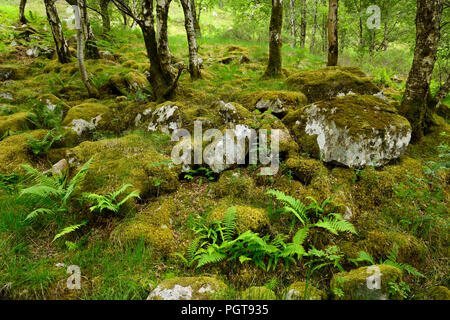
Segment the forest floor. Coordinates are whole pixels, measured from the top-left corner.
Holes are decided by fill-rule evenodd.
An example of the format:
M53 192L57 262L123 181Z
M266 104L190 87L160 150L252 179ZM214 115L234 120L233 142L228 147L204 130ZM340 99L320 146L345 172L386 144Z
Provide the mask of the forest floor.
M322 292L321 298L348 297L332 284L333 275L372 264L366 261L354 262L361 250L368 253L377 265L389 261L401 271L401 279L396 279L386 290L390 296L411 299L435 298L436 286L448 294L442 287L449 287L448 270L448 209L450 176L448 171L450 130L447 118L435 115L436 125L419 143L409 145L403 156L382 167L355 169L325 163L303 152L298 153L296 166L283 159L278 173L272 177L259 175L260 166L239 166L218 174L199 169L187 175L164 166L174 145L169 136L149 132L135 124L137 114L160 107L149 101L150 91L145 75L149 61L139 31L114 27L110 39L98 38L102 59L85 61L95 86L101 89L101 99L89 99L79 76L76 58L64 65L44 52L53 45L43 12L38 10L29 25L37 32L30 32L14 24L17 19L16 6L0 5L0 68L11 68L16 76L0 83L0 299L145 299L161 281L182 277L207 276L216 278L226 284L225 299L240 298L249 287L264 287L275 294L265 298L282 299L294 283L307 281ZM297 48L283 47L283 79L261 80L268 57L267 43L236 40L216 30L226 30L229 18L217 19L205 15L204 34L199 41L199 54L203 61L203 79L192 82L187 72L182 75L175 102L183 111L182 117L190 126L193 119L215 119L211 106L221 100L238 104L258 123L264 119L254 106L260 97L269 92L297 97L298 92L290 90L285 79L302 71L313 70L325 67L325 59ZM220 220L227 208L235 207L238 215L237 226L245 231L245 226L272 240L283 234L290 240L302 226L298 222L291 228L292 217L279 213L280 204L265 192L271 189L279 190L307 204L318 203L319 216L334 212L347 214L357 233L344 232L337 235L318 229L311 230L305 241L304 248L322 250L329 260L316 259L315 264L339 260L339 267L331 262L313 272L307 258L290 264L279 262L275 268L262 268L251 260L226 260L197 268L195 263L189 266L177 253L187 257L200 224L214 229L212 221ZM43 172L63 158L70 160L68 177L73 178L79 167L95 155L79 192L62 215L49 214L27 219L39 201L22 194L23 189L33 184L19 165L27 164ZM91 211L87 201L77 201L83 191L106 195L127 183L132 184L140 193L140 199L129 199L117 213ZM175 60L187 63L188 55L183 21L178 6L169 22L170 48ZM398 79L374 76L373 80L396 107L401 99L406 73L397 72ZM71 120L86 117L87 121L103 113L98 125L79 137L67 128ZM67 266L79 265L81 273L81 290L67 289ZM65 135L46 148L31 142L44 141L49 132ZM76 231L54 240L63 227L85 223ZM44 108L51 105L61 108L65 117L56 119ZM72 51L76 47L72 29L67 28L66 33ZM30 56L26 50L40 48L39 57ZM350 56L347 64L358 65ZM339 251L325 251L337 247Z

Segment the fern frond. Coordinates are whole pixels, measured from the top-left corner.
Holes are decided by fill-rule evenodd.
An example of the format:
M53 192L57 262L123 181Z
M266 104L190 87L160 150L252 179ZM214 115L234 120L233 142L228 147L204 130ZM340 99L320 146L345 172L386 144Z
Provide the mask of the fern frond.
M224 225L223 233L224 241L228 241L231 240L235 232L236 228L236 207L230 207L225 214L223 220L223 227Z
M52 241L54 241L61 237L74 231L78 229L87 223L86 222L86 221L80 224L74 225L69 226L65 228L59 233L56 235Z
M306 238L308 234L309 228L306 227L306 228L301 229L297 231L293 238L293 243L297 244L298 245L302 245Z
M199 268L207 264L213 263L217 263L225 259L226 255L223 253L219 252L216 248L212 247L208 247L208 249L206 250L199 256L198 261L197 268Z
M273 195L277 200L282 202L286 206L284 209L286 213L289 212L293 213L304 225L309 222L307 215L306 205L301 202L301 201L297 199L287 195L281 191L271 189L266 192L266 194Z
M53 214L54 212L54 211L50 209L40 208L33 211L29 214L27 216L25 220L33 219L39 215L44 214Z

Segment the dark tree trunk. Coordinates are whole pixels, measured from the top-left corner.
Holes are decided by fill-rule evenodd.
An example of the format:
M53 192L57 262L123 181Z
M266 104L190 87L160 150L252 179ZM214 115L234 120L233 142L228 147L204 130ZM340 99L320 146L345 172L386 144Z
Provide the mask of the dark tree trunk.
M328 61L327 66L336 66L338 61L338 8L339 0L329 0L328 23Z
M109 6L110 0L100 0L100 8L102 16L103 34L108 34L111 30L111 25L109 12L108 8Z
M416 39L413 63L406 83L406 88L399 111L403 115L408 119L412 127L412 142L418 141L426 132L427 126L431 123L430 90L430 84L432 73L437 56L437 51L440 38L440 24L443 8L443 0L417 0L416 25Z
M19 6L19 22L23 24L26 24L28 22L26 18L25 17L25 9L27 1L28 0L21 0Z
M301 14L300 36L300 44L301 48L305 48L306 36L307 17L306 14L306 0L302 0L301 5L302 5Z
M282 73L282 42L281 35L283 19L283 7L282 0L272 0L272 5L270 25L269 32L269 60L267 68L265 72L264 77L268 78L273 77L280 77Z
M193 22L196 36L197 38L201 38L202 35L200 26L199 22L199 18L197 18L197 13L195 4L195 0L189 0L191 4L193 18Z
M290 0L290 19L291 39L291 47L295 48L297 43L297 28L296 24L295 5L295 0Z
M58 55L58 59L60 63L66 63L70 62L70 54L68 46L66 41L64 35L61 24L55 4L56 0L44 0L48 21L50 25L55 43L57 55Z
M185 27L187 35L188 44L189 50L189 70L192 80L195 80L201 78L200 66L199 62L197 41L196 38L196 34L194 26L192 1L188 0L180 0L183 8L185 19Z
M319 0L314 0L313 17L313 25L311 33L311 40L310 45L309 52L312 53L314 52L315 48L314 49L315 43L316 31L318 26L317 25L317 1Z

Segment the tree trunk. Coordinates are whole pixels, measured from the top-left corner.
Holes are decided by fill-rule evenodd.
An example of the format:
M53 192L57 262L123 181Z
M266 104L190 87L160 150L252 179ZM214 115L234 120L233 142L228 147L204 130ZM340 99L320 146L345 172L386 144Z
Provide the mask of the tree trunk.
M62 63L66 63L70 62L70 54L68 46L66 41L64 35L61 24L55 4L56 0L44 0L48 21L50 25L55 43L59 62Z
M328 23L328 61L327 66L336 66L338 61L338 8L339 0L329 0Z
M19 22L23 24L26 24L28 22L26 18L25 17L25 9L27 1L28 0L20 0L19 11Z
M313 17L313 25L311 35L311 39L309 51L311 53L313 53L315 49L314 47L315 45L315 39L317 27L317 1L319 0L314 0Z
M172 0L157 0L156 2L157 4L156 11L157 27L158 51L161 60L161 64L169 70L171 70L171 57L168 39L168 26L167 24L170 4Z
M87 10L87 4L86 0L66 0L66 2L73 6L75 5L79 7L80 13L81 25L84 38L85 48L86 54L86 58L93 59L99 59L100 55L98 49L96 45L96 41L90 24L88 15Z
M328 21L328 16L327 14L323 14L322 19L322 52L325 53L327 52L327 39ZM324 4L326 4L326 0L324 0Z
M272 0L271 21L270 19L269 38L270 43L269 46L269 60L267 68L265 72L264 77L268 78L273 77L280 77L282 73L282 41L281 36L283 17L283 9L282 0Z
M110 1L111 0L100 0L100 8L102 16L103 33L104 35L109 33L111 30L111 25L109 12L108 8Z
M153 0L143 0L142 4L143 8L142 12L143 20L136 21L141 27L150 63L150 74L148 78L153 91L156 101L162 101L171 97L175 88L176 82L174 82L173 76L170 70L170 66L167 62L167 57L160 54L154 25L153 6Z
M301 19L300 32L301 30L300 40L300 44L301 48L304 48L305 47L306 37L306 27L307 23L306 8L306 0L302 0Z
M74 5L73 8L76 21L76 26L77 34L76 32L77 42L77 54L78 64L82 81L86 88L88 92L89 97L94 98L98 97L98 91L93 85L88 76L86 68L84 62L84 38L82 28L83 30L83 24L81 16L81 11L78 6Z
M426 128L431 122L430 111L430 84L432 73L437 56L437 51L440 38L440 24L443 8L443 0L417 0L416 25L416 38L413 63L406 83L406 89L399 109L400 113L408 119L412 127L412 142L418 141L425 133Z
M439 108L442 103L442 102L450 92L450 77L448 77L446 82L442 85L440 87L434 98L436 104L435 109Z
M188 0L180 0L183 8L185 19L185 25L187 36L189 51L189 70L192 81L201 78L200 66L199 62L197 41L196 38L196 34L194 26L193 12L192 1Z
M191 4L193 20L195 32L197 38L201 38L202 35L200 26L199 21L199 20L197 17L196 7L195 4L195 0L189 0Z
M296 23L295 6L295 0L290 0L290 18L291 38L291 47L294 48L296 47L297 37Z
M96 45L96 41L91 27L87 10L87 4L86 0L77 0L77 3L80 9L81 18L83 35L84 37L86 54L86 58L91 59L99 59L100 55L98 49Z

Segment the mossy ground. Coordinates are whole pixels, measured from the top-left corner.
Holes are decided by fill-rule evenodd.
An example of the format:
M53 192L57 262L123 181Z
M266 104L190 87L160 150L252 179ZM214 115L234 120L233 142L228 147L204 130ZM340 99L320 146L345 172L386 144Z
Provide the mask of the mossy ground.
M384 167L356 170L324 164L302 153L296 144L287 144L279 173L272 177L259 175L259 166L240 167L223 173L210 182L205 177L196 176L191 180L184 179L179 170L165 166L173 143L164 135L136 130L135 121L137 115L158 106L150 101L151 93L144 74L148 67L144 44L138 31L117 29L111 36L117 41L101 42L101 51L110 51L111 55L95 61L87 60L86 65L96 87L101 88L101 99L89 99L79 77L75 59L64 65L46 57L30 58L14 50L5 49L1 62L24 70L5 90L12 93L13 101L1 100L0 136L9 128L11 135L0 141L0 174L12 174L22 163L28 163L43 171L62 158L72 159L71 171L95 156L82 191L110 192L129 182L141 193L141 200L130 204L117 215L97 215L89 227L70 235L69 239L79 244L77 251L68 250L62 241L51 242L56 227L55 222L44 218L33 223L25 218L32 208L32 202L0 189L0 297L27 299L145 299L153 288L163 280L189 276L219 275L233 292L227 298L237 298L246 288L266 286L280 299L292 283L305 280L307 269L302 261L286 270L280 264L275 271L266 272L250 263L225 263L197 269L185 267L173 252L185 253L194 236L190 223L195 215L214 218L214 211L236 205L242 219L242 230L259 225L258 232L293 235L298 225L290 233L291 217L276 212L273 200L264 193L268 189L278 189L310 205L312 196L320 203L329 197L334 203L329 210L346 214L355 225L358 235L335 236L320 230L309 233L307 241L319 249L337 244L346 258L354 258L360 249L369 252L377 260L384 258L395 243L399 245L398 261L415 266L426 278L416 278L403 273L402 278L411 288L414 299L428 297L427 289L439 286L448 287L448 229L449 173L444 170L429 172L429 161L441 162L436 147L449 142L450 125L442 118L437 118L438 126L418 143L409 146L405 155ZM306 101L285 79L261 80L268 56L265 44L233 40L212 34L199 39L200 56L204 59L203 78L192 83L187 73L182 75L176 100L184 105L181 118L190 125L196 117L216 121L211 106L218 101L235 102L243 114L250 115L251 105L270 92L296 102L300 108ZM65 103L67 113L63 125L80 118L88 121L102 113L100 125L81 140L71 136L41 157L35 157L28 151L26 133L41 139L47 131L35 128L24 119L36 101L50 94ZM283 46L285 74L297 80L297 72L324 66L323 59ZM181 34L183 22L170 29L170 46L174 57L187 63L185 35ZM80 266L83 277L82 290L74 292L65 288L66 269L55 267L57 263ZM327 267L312 275L311 285L330 294L330 281L338 269ZM86 206L81 206L75 218L93 217ZM361 74L360 87L372 91L376 88ZM44 26L45 20L41 14L33 24L38 30ZM342 266L349 271L356 267L346 260ZM448 292L436 290L433 295L448 296ZM309 71L320 82L321 72ZM241 63L243 54L251 61ZM247 219L248 212L257 213ZM335 72L340 82L342 74ZM68 38L74 30L67 30Z

